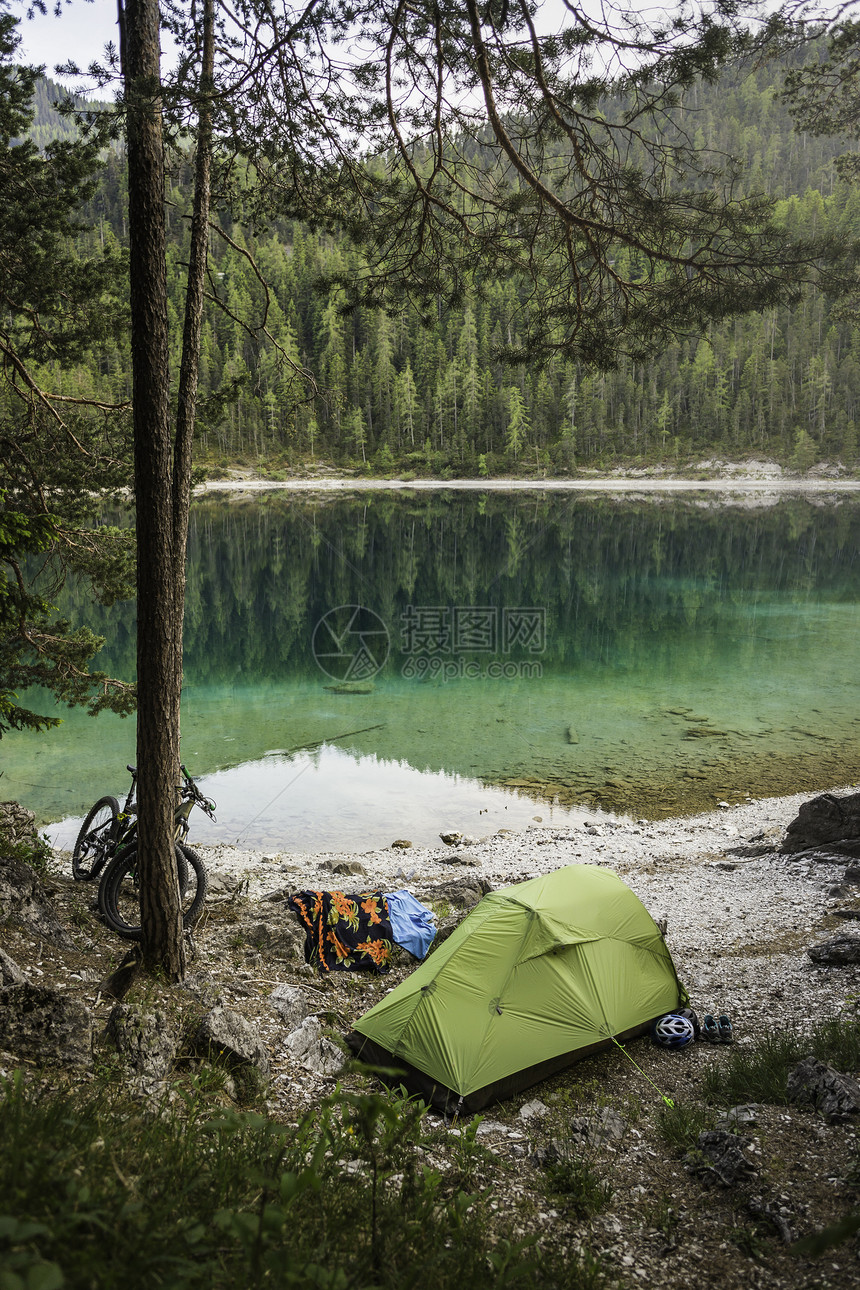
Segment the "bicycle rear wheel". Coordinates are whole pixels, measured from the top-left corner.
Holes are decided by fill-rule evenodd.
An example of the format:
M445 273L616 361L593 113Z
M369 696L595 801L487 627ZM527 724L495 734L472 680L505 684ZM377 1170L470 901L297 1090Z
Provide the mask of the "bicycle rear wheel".
M116 915L109 915L106 902L117 899L113 894L117 883L123 885L132 884L131 888L125 890L121 898L125 906L130 901L132 889L139 906L139 891L137 885L136 862L137 841L133 832L128 842L122 842L102 876L99 886L97 899L99 912L104 921L110 923L110 917ZM188 866L184 849L175 843L175 856L181 897L184 896L189 880ZM118 876L117 871L122 865L123 860L130 855L134 857L133 871L122 870L122 876ZM130 921L139 923L139 910Z
M140 912L140 889L136 845L119 852L105 872L99 890L99 907L106 924L123 939L137 941L141 939ZM202 861L195 851L176 843L175 848L178 869L183 926L190 929L200 916L208 887L207 874Z
M84 820L75 843L72 858L73 878L77 881L85 881L96 877L112 854L116 836L116 822L119 815L119 804L117 798L107 795L98 800L90 810Z

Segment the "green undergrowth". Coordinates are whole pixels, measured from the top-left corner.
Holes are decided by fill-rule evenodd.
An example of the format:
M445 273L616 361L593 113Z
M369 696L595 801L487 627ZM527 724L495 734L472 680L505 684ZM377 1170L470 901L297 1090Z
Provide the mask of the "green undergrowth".
M547 1188L550 1195L575 1219L587 1219L607 1208L610 1204L614 1193L614 1188L606 1174L606 1170L600 1166L595 1152L580 1149L569 1151L546 1167Z
M703 1132L713 1127L714 1112L705 1106L690 1102L676 1101L670 1105L663 1105L658 1114L658 1128L661 1138L666 1144L682 1154L696 1145L699 1135Z
M856 1015L846 1013L821 1023L807 1032L792 1033L787 1031L770 1032L749 1049L736 1047L727 1056L726 1060L708 1069L703 1080L703 1093L708 1102L728 1106L749 1102L783 1104L787 1103L787 1079L791 1069L810 1054L842 1072L853 1072L860 1068L860 1020Z
M453 1179L430 1165L422 1143L422 1106L395 1096L338 1091L297 1124L282 1124L257 1113L212 1108L201 1088L175 1085L159 1108L130 1101L97 1082L76 1093L44 1087L19 1073L0 1082L0 1290L114 1289L123 1285L145 1288L296 1286L334 1290L384 1290L426 1284L436 1287L552 1287L587 1290L598 1283L598 1265L587 1256L562 1258L512 1234L490 1207L490 1191L468 1188L459 1170Z

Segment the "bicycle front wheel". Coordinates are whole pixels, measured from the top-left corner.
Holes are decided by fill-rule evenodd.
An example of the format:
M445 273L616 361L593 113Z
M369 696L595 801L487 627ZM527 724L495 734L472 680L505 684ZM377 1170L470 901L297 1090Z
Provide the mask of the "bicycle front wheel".
M119 803L114 796L104 796L96 802L84 819L75 844L72 857L72 869L74 881L85 881L96 877L112 854L116 835L116 822L119 815Z
M115 857L105 872L99 890L99 906L103 917L108 926L123 939L137 941L141 938L140 893L137 846L126 848ZM208 887L207 875L202 860L192 849L176 844L175 848L178 871L183 924L187 928L193 926L201 914Z

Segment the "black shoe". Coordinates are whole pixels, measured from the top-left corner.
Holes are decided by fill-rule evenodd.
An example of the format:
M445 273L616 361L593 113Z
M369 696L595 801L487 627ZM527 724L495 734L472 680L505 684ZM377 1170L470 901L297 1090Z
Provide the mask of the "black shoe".
M702 1020L701 1029L702 1038L706 1041L712 1043L722 1043L718 1026L714 1018L711 1014L705 1014Z

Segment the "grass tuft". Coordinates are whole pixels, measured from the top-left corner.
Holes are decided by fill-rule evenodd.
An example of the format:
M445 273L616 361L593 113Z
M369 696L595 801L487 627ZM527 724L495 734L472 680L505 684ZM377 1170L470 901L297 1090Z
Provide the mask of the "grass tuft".
M612 1185L598 1170L586 1152L574 1149L547 1165L545 1170L548 1193L561 1200L571 1215L579 1219L586 1219L608 1207L614 1193Z
M702 1105L685 1103L677 1101L672 1107L662 1106L659 1113L658 1128L661 1136L666 1145L681 1153L685 1152L696 1146L699 1134L713 1127L714 1113L708 1108Z
M787 1102L787 1077L794 1066L810 1054L842 1071L855 1071L860 1065L860 1019L852 1014L844 1013L838 1017L822 1022L806 1033L770 1032L749 1049L737 1047L732 1050L725 1061L710 1067L704 1076L703 1091L706 1098L715 1104L728 1106L748 1102L760 1102L781 1105Z

